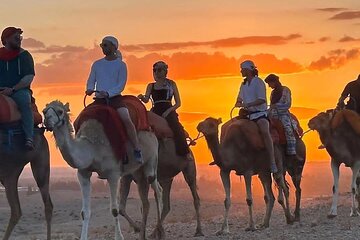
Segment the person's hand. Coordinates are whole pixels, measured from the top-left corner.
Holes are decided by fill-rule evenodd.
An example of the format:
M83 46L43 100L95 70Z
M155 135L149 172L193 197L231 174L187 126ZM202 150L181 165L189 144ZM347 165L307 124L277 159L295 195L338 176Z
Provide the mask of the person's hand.
M2 91L1 89L0 94L7 96L8 96L12 95L14 91L13 90L12 88L4 87L6 88L2 88Z
M100 91L98 94L99 97L101 98L105 98L109 97L109 96L108 92L104 91Z
M93 94L94 92L94 90L88 89L85 91L85 94L89 96Z

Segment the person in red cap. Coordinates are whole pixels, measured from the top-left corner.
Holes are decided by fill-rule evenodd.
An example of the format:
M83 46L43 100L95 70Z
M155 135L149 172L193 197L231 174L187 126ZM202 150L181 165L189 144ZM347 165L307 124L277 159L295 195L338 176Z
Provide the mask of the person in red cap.
M11 97L16 103L22 116L22 127L24 131L25 139L25 150L34 150L33 136L34 126L34 121L31 106L31 97L32 93L30 89L31 82L32 82L35 75L33 58L29 52L21 48L22 35L23 31L19 28L13 27L7 27L2 32L1 37L1 41L4 47L0 47L0 94L2 94Z

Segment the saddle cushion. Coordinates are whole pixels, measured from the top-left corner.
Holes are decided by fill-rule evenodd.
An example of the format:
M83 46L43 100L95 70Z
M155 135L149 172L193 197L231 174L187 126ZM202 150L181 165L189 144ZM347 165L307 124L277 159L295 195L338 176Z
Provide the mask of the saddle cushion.
M115 109L109 106L105 105L96 104L92 104L87 107L81 111L81 112L74 122L74 127L76 134L80 128L81 124L90 119L95 119L101 123L104 129L104 131L112 147L114 153L118 161L123 160L126 152L126 146L127 136L126 131L120 117Z
M142 102L136 97L131 95L124 95L122 99L128 110L133 123L134 123L135 127L137 131L148 131L150 130L150 126L147 112L146 108Z
M360 117L358 113L354 111L346 109L336 112L332 120L331 124L331 128L334 129L336 128L344 122L342 121L347 121L356 133L360 135Z
M282 144L286 144L286 140L285 131L282 122L278 119L272 118L271 120L270 118L271 125L271 129L270 131L274 142ZM303 129L302 129L298 120L296 116L290 113L290 115L293 126L295 125L296 126L296 130L295 128L294 131L295 136L300 137L301 137L303 133Z
M14 100L7 96L0 94L0 107L1 105L0 112L0 124L16 122L21 120L21 115ZM42 116L39 112L37 107L35 103L35 99L32 97L31 101L32 103L31 107L32 107L33 114L34 120L34 125L38 125L38 124L42 123Z

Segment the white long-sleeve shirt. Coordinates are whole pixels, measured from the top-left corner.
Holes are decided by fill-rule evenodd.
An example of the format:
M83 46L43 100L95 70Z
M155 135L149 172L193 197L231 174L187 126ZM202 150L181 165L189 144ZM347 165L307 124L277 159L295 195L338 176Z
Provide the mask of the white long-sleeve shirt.
M109 95L111 97L118 95L124 90L127 79L127 66L120 58L110 61L103 58L98 60L93 63L89 77L87 81L87 89L95 90L100 91L106 91Z

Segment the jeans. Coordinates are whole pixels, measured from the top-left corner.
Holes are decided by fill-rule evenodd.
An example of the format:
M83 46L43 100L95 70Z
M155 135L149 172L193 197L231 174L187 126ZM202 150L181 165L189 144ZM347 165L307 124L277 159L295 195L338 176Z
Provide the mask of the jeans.
M33 140L34 125L34 121L33 114L31 106L31 91L28 89L20 89L12 94L10 97L15 101L20 112L22 120L22 127L25 135L25 139L28 139Z

